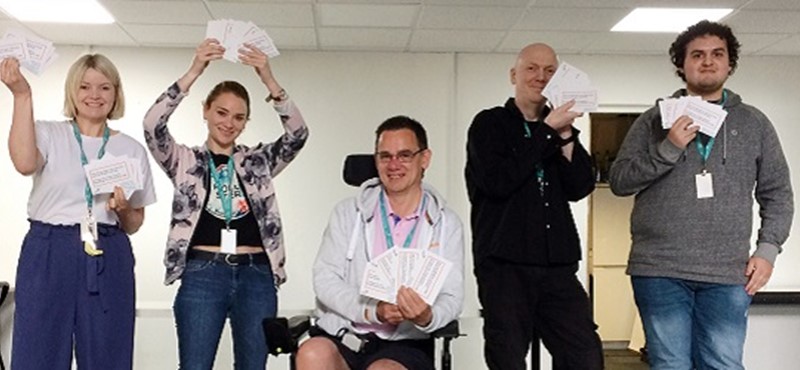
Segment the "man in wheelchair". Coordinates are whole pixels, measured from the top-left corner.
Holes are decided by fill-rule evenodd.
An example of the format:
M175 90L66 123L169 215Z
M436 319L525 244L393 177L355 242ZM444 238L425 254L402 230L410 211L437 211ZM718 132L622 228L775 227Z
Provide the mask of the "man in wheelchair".
M301 345L296 357L297 369L434 369L434 343L431 333L458 318L463 306L463 267L464 245L462 223L434 188L422 182L423 175L430 163L432 153L428 146L426 132L419 122L404 116L396 116L385 121L376 129L375 160L379 176L363 182L357 196L340 202L332 213L314 264L313 277L317 306L315 311L316 325L310 329L311 337Z

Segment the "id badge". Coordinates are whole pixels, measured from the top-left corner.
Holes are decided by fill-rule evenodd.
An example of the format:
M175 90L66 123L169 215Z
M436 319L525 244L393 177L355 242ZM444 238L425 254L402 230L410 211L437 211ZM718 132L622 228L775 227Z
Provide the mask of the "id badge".
M237 229L226 229L221 229L220 246L220 253L234 254L236 253L237 241Z
M88 215L81 221L80 230L80 236L83 243L84 251L88 256L98 256L103 254L103 251L97 248L97 243L98 237L96 220L90 215Z
M712 176L711 173L705 172L697 174L695 180L696 180L697 198L699 199L710 198L714 197Z

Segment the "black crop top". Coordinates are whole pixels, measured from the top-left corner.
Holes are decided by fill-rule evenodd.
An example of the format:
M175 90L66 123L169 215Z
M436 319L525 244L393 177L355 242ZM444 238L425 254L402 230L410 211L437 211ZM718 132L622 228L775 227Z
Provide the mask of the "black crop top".
M206 197L203 203L203 208L191 239L190 247L200 245L219 246L221 242L221 235L220 231L226 227L224 213L214 182L209 173L204 180L207 191ZM237 245L244 246L263 246L258 224L250 206L250 202L241 185L241 180L237 174L232 184L232 218L229 228L237 230ZM224 174L230 156L220 154L212 154L217 170ZM228 182L223 179L223 184Z

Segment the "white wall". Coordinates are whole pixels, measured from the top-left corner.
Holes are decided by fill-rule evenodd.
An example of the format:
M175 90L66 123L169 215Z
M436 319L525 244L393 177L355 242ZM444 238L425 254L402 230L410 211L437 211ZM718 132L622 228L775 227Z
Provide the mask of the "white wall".
M286 237L289 280L280 291L280 307L285 313L309 309L314 305L310 269L332 205L355 192L340 181L341 163L346 153L371 152L376 125L391 115L404 114L417 118L427 127L434 156L426 180L438 188L468 226L469 206L463 181L466 130L475 112L502 103L513 92L507 76L515 55L506 54L433 54L298 52L288 51L272 62L275 75L300 107L312 133L304 152L276 180ZM137 295L141 316L137 333L137 363L145 364L157 359L170 366L174 363L174 350L155 347L152 340L174 335L169 310L176 286L164 287L161 260L168 227L172 186L154 162L152 165L160 202L147 208L145 226L132 238L137 259ZM586 71L600 92L601 109L639 111L681 85L665 56L604 56L564 55L560 58ZM740 68L728 86L743 95L744 101L759 107L773 120L792 168L800 168L800 148L793 143L800 135L795 102L800 100L800 78L799 57L742 58ZM122 74L128 109L123 119L111 125L142 141L141 118L157 96L186 70L192 56L192 49L95 48L113 59ZM249 88L253 102L253 117L240 141L247 143L271 139L280 134L278 119L262 100L266 92L250 69L227 62L217 62L202 76L171 120L171 131L181 143L201 143L205 136L200 103L209 89L222 79L236 79ZM5 88L0 93L0 156L0 174L4 180L0 197L1 232L6 242L0 249L0 280L13 281L21 241L27 229L25 217L30 180L15 173L5 150L11 113L11 97ZM34 94L36 118L59 118L63 100L63 79L71 62L88 49L59 46L60 59L40 77L28 75ZM467 279L465 323L471 338L456 341L456 368L482 368L477 296L473 278ZM787 243L769 287L800 289L800 253L792 236ZM587 232L587 209L585 201L573 207L585 243ZM472 258L468 252L467 277L471 277ZM748 361L757 361L758 355L748 356ZM792 180L800 184L796 170ZM578 126L587 129L585 119ZM583 141L588 144L588 128Z

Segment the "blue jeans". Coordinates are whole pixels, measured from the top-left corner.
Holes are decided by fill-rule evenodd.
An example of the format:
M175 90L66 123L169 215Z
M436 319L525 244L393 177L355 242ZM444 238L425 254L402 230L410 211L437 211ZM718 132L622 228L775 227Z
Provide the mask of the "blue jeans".
M743 370L743 350L747 326L747 314L751 299L742 285L730 285L696 282L682 279L642 277L631 277L635 300L641 316L644 328L651 370L705 370L710 369Z
M234 370L265 370L268 352L262 326L262 319L269 317L275 317L277 308L277 296L270 264L263 265L247 264L232 266L223 262L189 259L173 307L176 323L178 338L180 370L210 370L213 366L220 338L226 319L230 318L234 352Z

